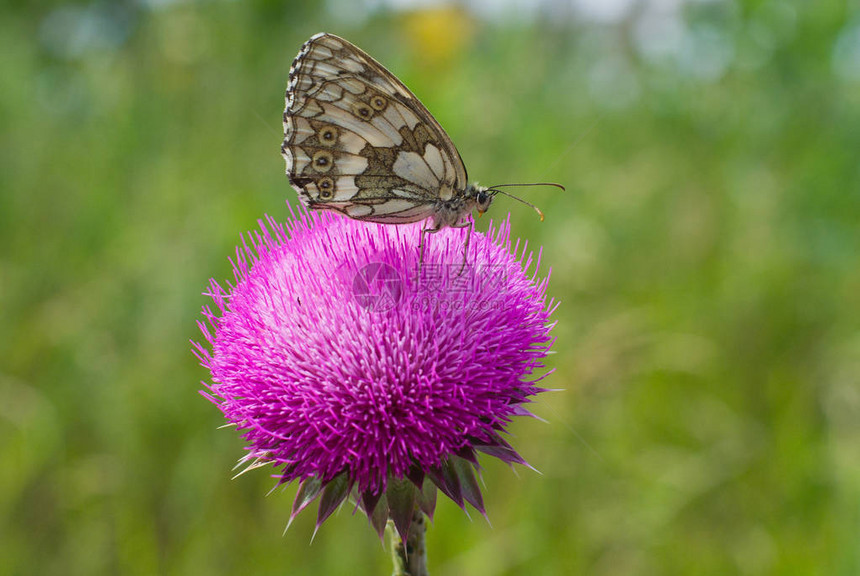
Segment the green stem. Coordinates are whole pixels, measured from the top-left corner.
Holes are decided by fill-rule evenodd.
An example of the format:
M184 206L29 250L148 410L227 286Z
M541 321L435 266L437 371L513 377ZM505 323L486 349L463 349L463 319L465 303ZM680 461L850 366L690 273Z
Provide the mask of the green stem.
M394 568L393 576L429 576L426 563L426 549L425 542L426 520L422 511L416 509L413 516L405 546L391 521L389 521L387 528L391 545Z

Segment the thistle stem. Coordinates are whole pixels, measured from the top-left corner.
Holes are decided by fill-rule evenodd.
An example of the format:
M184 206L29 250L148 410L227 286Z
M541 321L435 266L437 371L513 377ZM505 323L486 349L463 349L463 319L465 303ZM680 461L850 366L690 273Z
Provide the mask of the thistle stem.
M412 520L405 546L393 524L390 520L387 527L391 544L392 558L394 566L393 576L429 576L426 563L426 549L425 542L426 520L422 511L416 509L413 514Z

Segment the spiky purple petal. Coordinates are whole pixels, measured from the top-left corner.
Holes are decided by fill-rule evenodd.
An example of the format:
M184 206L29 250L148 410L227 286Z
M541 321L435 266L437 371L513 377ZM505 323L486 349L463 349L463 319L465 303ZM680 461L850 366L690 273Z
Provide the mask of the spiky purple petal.
M453 470L457 476L463 498L484 515L485 512L483 501L480 489L475 474L473 465L467 461L458 457L454 456L450 459Z
M391 478L388 484L386 494L390 512L389 515L395 526L395 527L403 542L407 540L409 529L419 498L418 488L408 479Z
M317 477L312 477L301 482L296 494L292 508L291 515L291 520L306 507L317 498L322 489L322 482Z
M390 511L386 497L384 493L373 510L373 512L368 514L368 518L370 523L377 533L380 538L382 538L390 515Z
M343 472L325 485L321 493L318 511L317 527L319 527L340 505L346 498L349 493L350 484L350 480L347 473Z
M435 510L437 493L437 487L432 481L425 479L420 495L419 506L426 516L431 520L433 519Z

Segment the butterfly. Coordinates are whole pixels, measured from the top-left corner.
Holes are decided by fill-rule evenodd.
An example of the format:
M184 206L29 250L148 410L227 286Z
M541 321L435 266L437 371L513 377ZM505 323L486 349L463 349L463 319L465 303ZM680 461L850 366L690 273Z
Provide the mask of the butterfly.
M284 115L284 138L281 148L290 182L304 205L311 209L337 211L353 219L388 224L412 223L432 218L432 223L421 232L419 261L423 260L424 234L437 232L446 227L462 228L470 225L473 209L482 215L490 206L496 194L502 193L535 208L543 221L543 214L534 205L498 189L512 184L484 187L468 183L465 165L453 142L438 122L414 94L394 75L360 48L335 35L321 32L313 36L302 46L290 69ZM467 251L471 226L464 245ZM559 184L539 183L563 188Z

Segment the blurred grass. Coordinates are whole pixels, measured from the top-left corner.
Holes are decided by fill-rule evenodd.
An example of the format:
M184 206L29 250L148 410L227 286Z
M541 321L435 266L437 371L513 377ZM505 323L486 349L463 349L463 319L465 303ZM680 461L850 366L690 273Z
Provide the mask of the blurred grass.
M314 514L304 514L282 538L293 489L265 497L272 484L265 471L228 480L242 444L196 391L205 374L188 351L208 277L227 278L234 244L265 213L286 219L285 199L295 203L278 151L286 72L301 42L320 29L342 34L387 64L423 99L456 141L473 177L485 184L551 179L568 185L568 193L537 189L522 192L548 214L543 225L524 206L498 199L492 214L513 213L514 233L544 247L544 262L553 268L552 294L562 300L550 386L565 390L544 396L533 409L550 423L515 423L514 444L544 475L485 462L490 527L442 501L428 539L433 574L860 574L860 265L860 68L859 15L841 3L712 2L688 6L683 21L705 41L675 60L636 48L642 29L633 18L614 26L556 19L482 21L455 11L375 14L360 23L337 24L315 3L213 3L175 4L9 5L0 17L0 246L0 559L0 574L382 574L391 568L367 522L345 509L323 527L310 547Z

